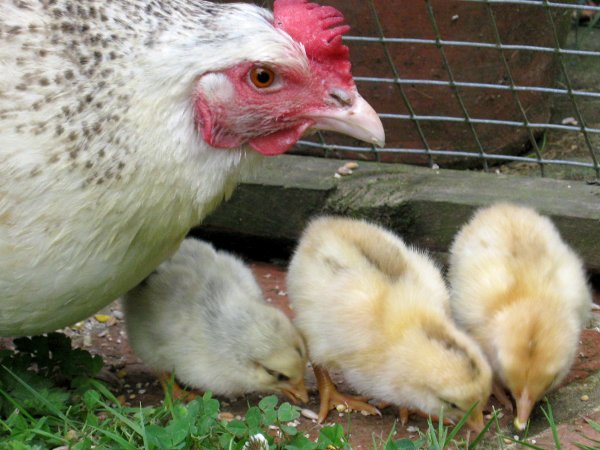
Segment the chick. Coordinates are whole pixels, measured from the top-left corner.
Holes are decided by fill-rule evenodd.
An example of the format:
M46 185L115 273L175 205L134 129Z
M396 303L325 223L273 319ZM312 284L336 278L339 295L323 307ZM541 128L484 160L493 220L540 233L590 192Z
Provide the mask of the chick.
M581 261L563 241L551 221L529 208L505 203L501 203L478 211L472 219L458 234L451 248L449 276L451 287L451 310L457 322L478 341L488 358L496 377L511 393L516 403L515 427L524 430L534 404L547 392L558 385L570 369L578 344L579 336L591 306L591 295Z
M129 341L136 354L151 368L162 376L174 371L177 379L196 390L208 390L221 395L237 395L255 391L284 393L293 400L309 401L304 382L304 371L307 359L307 351L302 337L283 312L263 302L261 291L249 268L234 256L214 249L211 245L194 239L186 239L173 257L160 265L156 272L123 297Z
M488 364L474 341L452 323L449 311L447 288L438 269L426 254L407 247L400 238L380 227L363 221L329 217L315 219L305 231L292 259L288 272L288 295L296 313L295 322L306 340L321 396L319 420L323 421L332 407L339 403L346 404L353 409L376 412L364 399L345 396L337 392L328 375L328 369L340 370L353 389L369 397L436 415L444 408L444 416L457 419L478 403L469 420L472 428L481 428L483 424L482 408L486 404L491 388L491 372Z

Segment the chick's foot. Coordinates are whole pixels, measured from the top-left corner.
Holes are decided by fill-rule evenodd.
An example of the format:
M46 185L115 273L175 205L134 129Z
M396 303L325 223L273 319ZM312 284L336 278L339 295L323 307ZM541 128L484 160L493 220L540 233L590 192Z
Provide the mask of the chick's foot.
M433 422L439 422L439 417L434 415L430 415L420 410L410 410L405 407L400 407L399 410L400 421L402 426L406 426L408 422L410 415L413 414L426 419L431 418ZM448 426L456 424L453 421L445 417L444 416L442 424Z
M370 414L382 416L380 412L376 407L368 403L368 398L363 396L353 396L339 393L337 390L326 369L313 365L313 368L320 396L320 407L318 421L320 423L324 422L330 410L335 408L339 405L344 405L348 410L364 411Z
M196 397L202 396L204 394L185 390L178 384L176 380L172 380L171 373L164 373L157 376L166 395L170 390L171 394L171 398L187 402L193 401Z
M499 382L495 381L492 386L492 395L498 400L508 413L513 413L514 410L511 398L507 394L503 386Z

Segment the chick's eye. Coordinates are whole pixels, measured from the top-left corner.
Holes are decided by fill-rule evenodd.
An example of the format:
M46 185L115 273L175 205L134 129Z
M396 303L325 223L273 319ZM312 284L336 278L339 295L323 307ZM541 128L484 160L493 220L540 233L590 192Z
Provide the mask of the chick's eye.
M441 400L445 405L451 409L460 410L459 406L455 403L445 400Z
M270 375L275 378L280 382L289 381L290 379L289 377L283 374L273 370L265 368L265 371Z
M290 378L287 376L283 374L279 373L278 375L277 373L277 380L281 382L288 381L289 381Z
M254 67L249 74L250 80L255 87L261 89L267 88L273 85L275 79L275 75L274 71L268 68L264 67Z

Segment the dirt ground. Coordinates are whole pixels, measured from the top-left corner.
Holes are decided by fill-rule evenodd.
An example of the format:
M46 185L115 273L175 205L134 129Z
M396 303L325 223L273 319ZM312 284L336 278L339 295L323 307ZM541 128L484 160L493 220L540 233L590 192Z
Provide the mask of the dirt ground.
M128 344L120 304L116 301L97 315L66 330L76 344L102 356L107 364L103 376L110 384L117 395L122 395L123 400L132 405L156 405L164 398L161 389L153 375L132 353ZM366 417L358 413L345 414L332 411L329 417L330 422L343 424L351 435L351 445L356 449L372 449L373 437L385 439L394 428L397 437L417 437L419 430L426 430L426 420L412 416L407 427L403 429L397 422L397 408L384 409L382 418L372 416ZM294 312L288 307L285 280L285 270L279 265L255 262L251 266L264 292L265 299L291 316ZM579 352L574 366L564 385L583 379L600 370L600 329L593 328L584 331ZM562 425L560 429L566 444L565 449L576 448L573 443L584 442L583 435L594 436L593 431L585 422L585 417L600 422L600 405L596 405L597 412ZM234 399L220 398L222 411L243 417L248 403L256 404L260 398L257 394L242 398ZM303 407L318 412L318 397L312 372L307 368L306 379L311 396L309 404ZM317 437L320 427L314 421L301 417L298 421L298 427L313 438ZM536 436L537 444L545 448L554 448L551 434ZM538 409L533 416L533 422L544 423L543 415ZM342 378L333 375L341 390L349 391ZM501 418L502 427L509 426L511 418L507 415ZM596 295L595 302L600 304L600 295ZM498 444L491 443L489 448L497 448ZM497 409L501 406L497 403L491 402ZM596 432L595 437L600 439Z

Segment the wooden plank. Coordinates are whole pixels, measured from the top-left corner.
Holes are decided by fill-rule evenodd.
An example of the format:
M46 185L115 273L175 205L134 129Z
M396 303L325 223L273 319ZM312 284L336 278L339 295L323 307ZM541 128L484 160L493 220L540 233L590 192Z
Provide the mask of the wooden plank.
M600 186L579 182L490 174L469 171L439 170L393 164L362 163L354 174L340 178L334 178L335 170L345 162L287 155L266 160L263 168L242 182L229 202L222 205L204 223L201 229L209 232L232 233L242 236L295 241L311 216L322 214L338 214L369 219L392 229L404 237L407 241L443 255L447 250L455 234L477 208L498 201L511 201L530 206L553 219L564 238L583 258L592 271L600 272Z

